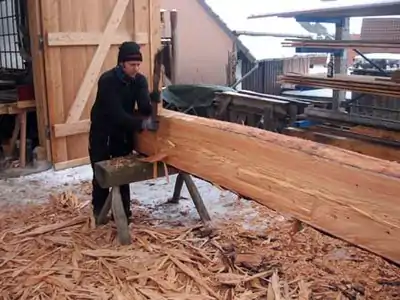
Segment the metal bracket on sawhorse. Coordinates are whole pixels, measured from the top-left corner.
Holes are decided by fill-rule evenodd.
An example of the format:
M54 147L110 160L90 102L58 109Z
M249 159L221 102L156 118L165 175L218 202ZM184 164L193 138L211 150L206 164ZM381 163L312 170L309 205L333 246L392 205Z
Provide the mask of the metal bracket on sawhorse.
M108 213L112 210L114 219L117 226L118 238L119 242L125 245L131 243L131 238L129 230L128 221L125 214L119 187L120 185L154 179L154 172L153 163L141 161L138 156L133 155L121 158L116 158L109 160L95 163L95 173L96 179L100 186L104 188L111 188L110 193L100 214L97 221L98 224L105 224L108 220ZM193 180L189 174L170 167L165 168L160 162L157 166L157 177L167 176L166 169L169 175L178 173L172 198L168 201L174 203L179 202L181 192L184 182L187 188L202 221L208 227L207 230L211 230L210 223L211 219L198 190Z

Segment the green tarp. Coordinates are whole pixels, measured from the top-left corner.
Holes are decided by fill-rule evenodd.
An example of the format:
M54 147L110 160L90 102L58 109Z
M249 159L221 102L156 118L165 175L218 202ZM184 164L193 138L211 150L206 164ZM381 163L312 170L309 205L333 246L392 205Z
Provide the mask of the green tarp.
M195 108L204 107L209 107L212 103L214 96L215 92L235 91L235 89L229 87L223 86L214 85L198 84L182 84L180 85L171 85L167 87L162 90L162 97L166 103L171 104L179 108L183 108L183 109L191 107Z

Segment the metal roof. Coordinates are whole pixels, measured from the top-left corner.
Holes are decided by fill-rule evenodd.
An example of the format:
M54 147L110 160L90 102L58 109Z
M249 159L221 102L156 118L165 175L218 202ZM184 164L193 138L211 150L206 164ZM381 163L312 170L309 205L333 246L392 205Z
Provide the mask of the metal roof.
M273 17L296 18L294 17L311 18L335 18L358 17L377 16L400 15L400 1L396 0L382 0L368 3L347 5L339 5L337 2L330 5L325 5L318 8L308 9L302 9L289 11L251 15L247 18L251 19Z

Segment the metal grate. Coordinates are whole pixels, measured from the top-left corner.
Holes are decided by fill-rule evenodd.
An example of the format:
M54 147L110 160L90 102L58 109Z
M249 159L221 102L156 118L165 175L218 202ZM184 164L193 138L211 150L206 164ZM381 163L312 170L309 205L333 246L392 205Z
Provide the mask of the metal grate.
M19 49L19 45L18 20L18 13L20 10L20 1L12 0L0 0L0 69L7 70L18 70L25 69L24 61L21 56Z

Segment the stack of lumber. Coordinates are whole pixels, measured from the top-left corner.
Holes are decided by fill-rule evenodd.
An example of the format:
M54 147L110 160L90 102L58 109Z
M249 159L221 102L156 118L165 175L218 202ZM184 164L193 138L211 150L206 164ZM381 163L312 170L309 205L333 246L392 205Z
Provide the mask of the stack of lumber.
M394 71L391 75L391 81L398 83L400 83L400 70L398 70Z
M166 227L156 226L146 213L134 207L134 223L131 229L133 244L129 246L118 246L116 240L116 229L111 224L93 229L89 208L70 192L51 198L50 203L14 208L1 208L0 217L0 299L76 299L143 300L270 299L279 300L314 299L319 300L342 299L396 299L400 294L398 289L400 270L376 256L324 235L309 227L303 229L295 235L293 231L295 223L280 223L261 233L244 229L232 222L218 225L219 230L212 236L202 236L201 226L185 227ZM265 223L266 218L258 220Z
M285 41L281 44L285 47L299 47L335 49L353 48L354 49L370 48L391 49L396 49L400 48L400 42L396 41L362 40L316 40L294 39L285 39Z
M334 147L241 125L187 115L162 109L160 115L160 130L156 133L145 132L139 135L139 152L149 155L163 154L165 163L216 184L279 212L289 214L302 221L333 235L383 256L400 264L400 164L366 156Z
M309 75L293 73L288 73L278 77L278 82L283 83L287 83L313 87L328 88L339 90L345 90L363 93L381 95L400 98L400 84L392 81L386 77L381 77L358 75L352 75L336 74L333 78L329 78L324 74L319 74Z
M366 155L386 160L393 161L400 163L400 156L399 145L388 145L386 142L390 140L383 140L360 133L357 133L350 128L348 129L327 125L319 125L306 128L288 127L281 132L287 135L301 138L349 150Z

